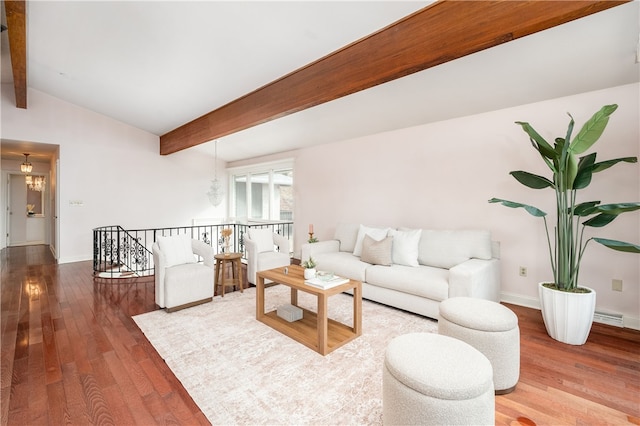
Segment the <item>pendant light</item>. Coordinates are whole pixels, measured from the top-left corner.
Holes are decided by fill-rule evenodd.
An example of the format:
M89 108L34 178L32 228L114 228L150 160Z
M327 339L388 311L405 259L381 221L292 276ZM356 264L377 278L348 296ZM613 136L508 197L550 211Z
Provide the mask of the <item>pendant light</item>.
M223 199L224 195L224 191L223 187L221 183L217 177L217 140L215 140L215 155L214 176L214 180L212 180L209 192L207 194L212 205L216 207L220 205Z
M28 158L29 154L27 153L22 154L25 156L25 161L21 164L20 169L22 173L31 173L33 167L31 163L28 160Z

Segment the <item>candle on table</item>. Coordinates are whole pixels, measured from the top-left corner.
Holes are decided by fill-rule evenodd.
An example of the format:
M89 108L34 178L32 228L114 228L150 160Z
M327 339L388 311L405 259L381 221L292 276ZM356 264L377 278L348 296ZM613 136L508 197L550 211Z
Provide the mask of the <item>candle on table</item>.
M312 234L313 234L313 224L310 224L309 227L309 233Z

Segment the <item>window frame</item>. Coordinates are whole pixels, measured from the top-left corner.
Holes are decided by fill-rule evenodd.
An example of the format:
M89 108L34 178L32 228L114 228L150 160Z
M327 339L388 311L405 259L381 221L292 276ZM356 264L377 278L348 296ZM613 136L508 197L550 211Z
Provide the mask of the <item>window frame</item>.
M291 170L293 176L294 171L294 159L279 160L281 161L260 163L247 166L232 167L227 169L229 186L228 190L229 198L227 216L237 220L258 221L267 221L271 222L280 220L278 208L278 219L273 219L274 214L274 194L275 188L274 177L274 173L283 170ZM268 213L269 217L265 219L263 218L258 219L252 218L252 199L251 176L268 174ZM237 200L236 193L236 178L243 175L246 179L246 217L236 217L236 211ZM291 185L295 185L295 180Z

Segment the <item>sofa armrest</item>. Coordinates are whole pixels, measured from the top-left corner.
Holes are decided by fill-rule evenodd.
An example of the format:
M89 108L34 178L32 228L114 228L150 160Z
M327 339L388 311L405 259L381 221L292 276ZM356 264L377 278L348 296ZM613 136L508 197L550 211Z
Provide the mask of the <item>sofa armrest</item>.
M471 259L455 266L450 269L449 282L449 297L472 297L486 299L498 302L500 301L501 280L500 267L500 260L494 258L489 260Z
M250 239L245 233L244 242L246 252L247 270L247 279L249 283L256 283L256 276L258 260L258 252L257 243Z
M273 235L274 244L278 246L278 251L285 254L289 255L291 251L290 248L290 244L289 239L279 234L275 233Z
M164 253L160 251L158 242L154 242L152 246L152 252L154 263L155 299L156 304L162 308L166 307L165 306L164 297L164 281L165 269L166 261Z
M324 253L339 252L340 242L337 240L327 240L314 243L306 243L302 244L301 249L301 260L303 261L308 259L319 254Z

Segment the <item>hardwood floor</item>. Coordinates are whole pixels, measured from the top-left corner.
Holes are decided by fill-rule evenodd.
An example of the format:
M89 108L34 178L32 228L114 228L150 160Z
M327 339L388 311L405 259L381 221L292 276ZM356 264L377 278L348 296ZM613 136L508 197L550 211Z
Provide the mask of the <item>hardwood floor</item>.
M1 253L1 417L3 425L113 424L118 425L141 424L209 424L204 415L134 323L130 316L157 309L154 301L153 278L108 280L93 279L91 261L57 265L45 246L6 248ZM538 310L509 305L518 315L521 334L521 375L516 390L510 394L496 397L496 425L560 425L640 424L640 331L595 324L586 345L576 347L557 343L547 336Z

